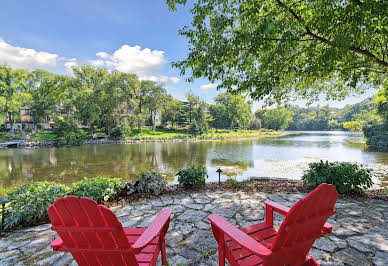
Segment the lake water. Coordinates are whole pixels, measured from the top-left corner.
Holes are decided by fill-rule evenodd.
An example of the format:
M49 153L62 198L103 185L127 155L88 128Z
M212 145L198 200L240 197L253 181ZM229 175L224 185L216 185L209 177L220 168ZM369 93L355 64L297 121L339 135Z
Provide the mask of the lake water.
M28 182L43 181L55 181L66 184L70 184L83 178L101 175L106 176L121 177L125 180L130 180L139 172L159 168L161 172L168 175L169 182L174 182L174 175L178 169L192 165L206 165L209 173L209 181L218 180L218 175L215 171L219 168L223 170L222 179L233 177L237 179L241 179L253 176L266 176L299 179L310 162L317 161L321 159L333 161L349 161L376 165L388 169L388 152L380 152L367 149L363 141L362 135L358 133L342 132L299 132L295 135L288 135L276 138L217 141L129 144L95 145L53 148L25 149L0 149L0 186L7 188ZM388 176L380 176L383 185L388 185Z

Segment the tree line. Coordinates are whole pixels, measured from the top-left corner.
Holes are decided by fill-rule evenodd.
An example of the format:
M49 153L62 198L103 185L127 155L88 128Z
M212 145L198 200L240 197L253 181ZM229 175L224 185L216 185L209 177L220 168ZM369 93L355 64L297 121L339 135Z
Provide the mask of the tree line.
M75 134L82 134L76 128L87 127L93 132L97 129L102 129L109 135L121 135L136 127L140 133L142 128L147 123L154 131L157 125L156 120L160 118L162 126L175 129L180 128L186 128L196 135L206 133L211 126L217 129L226 128L235 129L260 128L259 124L255 123L256 119L251 112L251 104L244 96L221 93L215 99L216 104L208 104L193 93L188 93L184 101L176 99L166 91L162 84L147 80L141 80L134 74L130 74L82 65L73 68L73 76L58 75L44 70L29 71L22 69L15 69L2 65L0 69L0 112L3 124L6 118L11 124L16 122L19 117L20 108L27 104L31 109L35 122L43 122L49 117L54 118L54 127L59 135L71 130Z
M388 125L387 108L387 103L385 94L381 91L378 95L374 96L352 105L347 105L343 108L337 108L326 106L302 107L296 106L292 106L269 109L260 109L256 111L255 115L260 120L263 127L276 130L319 130L323 131L332 130L339 130L362 131L365 126L371 123Z

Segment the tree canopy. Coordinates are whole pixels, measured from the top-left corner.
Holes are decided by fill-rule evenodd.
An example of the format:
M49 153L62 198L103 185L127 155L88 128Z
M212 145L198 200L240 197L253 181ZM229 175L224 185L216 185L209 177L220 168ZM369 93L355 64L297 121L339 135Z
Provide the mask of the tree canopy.
M173 63L184 74L189 71L189 81L202 77L218 83L218 89L225 88L229 91L240 91L249 92L254 99L265 99L271 102L282 102L295 97L301 97L314 101L321 93L332 99L340 99L350 94L362 92L367 85L378 87L387 85L388 61L388 31L387 2L379 0L362 1L358 0L333 1L321 0L310 1L288 0L268 0L264 1L250 0L197 0L191 10L193 18L190 26L186 26L179 32L189 41L189 52L186 59ZM176 10L178 4L186 4L187 0L166 0L171 10Z

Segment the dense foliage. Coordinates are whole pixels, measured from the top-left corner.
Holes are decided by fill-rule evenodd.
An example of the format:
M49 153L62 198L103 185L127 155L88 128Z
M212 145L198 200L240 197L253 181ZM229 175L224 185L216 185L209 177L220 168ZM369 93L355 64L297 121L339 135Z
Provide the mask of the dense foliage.
M376 97L372 97L352 105L347 105L343 108L335 108L327 106L318 106L304 107L295 106L281 107L270 109L258 109L255 114L256 117L261 120L261 123L264 128L275 129L300 130L318 130L322 131L333 130L338 130L361 131L366 124L372 121L375 123L381 124L383 120L383 116L378 111L378 105L376 102Z
M290 122L292 122L293 112L290 110L286 108L277 108L273 109L262 109L258 110L255 114L257 118L261 120L262 126L265 128L277 130L283 130L287 128Z
M246 0L237 1L219 0L196 0L190 10L193 17L191 24L179 32L189 40L189 52L186 59L172 64L180 69L182 74L190 73L189 81L198 78L206 78L213 82L218 82L218 88L225 88L231 91L249 92L252 98L259 99L265 98L271 102L281 102L300 96L312 101L319 98L319 94L325 94L327 98L340 99L354 92L359 93L366 88L360 84L366 84L378 87L385 83L388 67L387 44L388 44L386 2L378 0L366 1L332 1L320 0L312 1L284 0L268 1ZM171 10L175 10L179 4L186 4L187 0L166 0Z
M124 184L118 178L102 177L95 177L93 178L86 178L78 182L74 183L70 190L69 194L81 197L87 197L92 199L98 202L107 201L111 200L115 198L118 192L118 190L122 188Z
M70 144L81 144L87 137L86 133L81 129L78 126L74 120L65 117L59 116L57 116L54 121L54 133L60 141Z
M6 118L11 124L20 121L20 108L24 106L30 107L29 116L33 118L35 123L54 121L50 125L54 128L53 132L57 140L68 143L82 143L85 138L102 131L108 136L117 139L127 139L133 136L133 128L140 135L145 126L149 126L154 132L159 119L163 127L172 129L185 130L194 136L203 135L212 127L219 129L232 128L247 129L254 118L251 113L250 104L244 96L223 93L216 97L216 105L210 105L191 92L187 94L185 100L177 100L167 93L165 88L159 83L147 80L140 81L136 75L123 73L116 71L110 72L105 69L82 65L73 68L73 77L58 75L43 70L27 71L22 69L14 70L6 66L1 66L0 77L6 81L0 91L0 122L4 123ZM257 130L259 124L257 120L251 125ZM27 131L20 127L19 131Z
M237 128L242 129L247 129L252 119L256 119L252 116L251 109L251 102L247 101L244 96L240 95L234 95L227 93L220 93L215 99L216 104L209 107L209 110L213 120L210 121L210 125L217 129L223 129L228 128L233 129Z
M136 179L137 183L136 188L138 192L143 193L151 193L155 195L158 195L165 190L167 186L167 182L165 177L160 174L157 170L154 170L150 172L143 172L138 175L137 175Z
M7 206L5 218L5 228L12 228L18 225L31 225L42 220L47 218L47 212L50 205L54 203L56 199L65 196L68 192L68 188L63 185L47 182L38 182L40 183L26 184L12 190L7 193L7 197L12 203Z
M207 171L205 167L201 166L195 167L196 166L191 166L189 167L184 169L180 169L177 173L178 179L178 183L184 186L184 188L188 188L193 186L194 185L203 185L206 183Z
M317 187L319 184L326 183L335 185L338 192L341 193L345 193L353 191L360 193L369 188L373 185L372 179L370 174L370 170L364 168L358 164L354 163L344 162L325 162L321 160L320 162L315 162L310 164L308 169L302 177L303 182Z

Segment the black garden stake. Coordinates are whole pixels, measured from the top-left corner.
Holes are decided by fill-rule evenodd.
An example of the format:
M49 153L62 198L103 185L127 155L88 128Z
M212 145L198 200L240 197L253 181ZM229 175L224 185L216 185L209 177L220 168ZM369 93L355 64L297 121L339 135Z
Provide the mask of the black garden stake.
M217 170L216 171L219 175L219 186L220 184L220 177L222 170L220 168Z
M2 206L2 221L1 226L0 237L3 233L4 226L5 212L5 204L9 203L11 201L6 198L3 198L0 202L0 203Z

